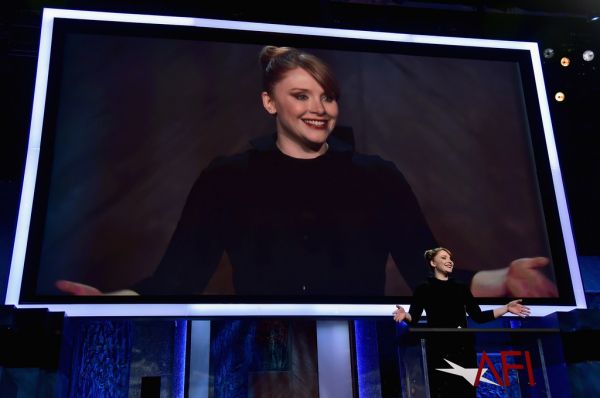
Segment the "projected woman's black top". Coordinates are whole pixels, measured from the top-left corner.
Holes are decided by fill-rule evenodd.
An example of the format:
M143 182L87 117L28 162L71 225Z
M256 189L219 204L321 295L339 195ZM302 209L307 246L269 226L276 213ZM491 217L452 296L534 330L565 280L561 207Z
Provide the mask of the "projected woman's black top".
M143 295L200 294L226 251L233 267L234 286L237 295L383 296L384 292L386 261L390 252L406 281L413 288L426 277L421 252L436 244L410 186L394 164L377 156L356 154L349 146L331 136L329 140L329 149L323 156L308 160L288 157L278 150L273 136L252 141L253 148L238 155L216 159L202 173L192 188L171 242L155 273L132 288Z

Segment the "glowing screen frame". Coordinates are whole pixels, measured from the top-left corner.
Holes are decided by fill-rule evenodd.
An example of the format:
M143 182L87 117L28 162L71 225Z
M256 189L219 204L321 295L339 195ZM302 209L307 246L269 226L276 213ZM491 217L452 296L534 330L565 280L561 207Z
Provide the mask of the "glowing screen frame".
M390 305L274 304L22 304L19 299L21 288L40 152L54 21L58 19L66 19L164 25L264 32L327 37L457 46L519 50L528 52L531 58L541 117L558 211L576 306L533 306L533 315L543 315L556 311L568 311L574 308L585 308L586 304L567 207L542 71L541 59L537 43L467 38L420 35L313 27L194 18L55 9L44 9L42 23L32 116L21 197L8 285L5 303L22 308L47 308L52 311L63 311L72 316L194 316L201 317L224 316L276 316L285 315L308 316L390 316ZM481 306L486 309L496 306Z

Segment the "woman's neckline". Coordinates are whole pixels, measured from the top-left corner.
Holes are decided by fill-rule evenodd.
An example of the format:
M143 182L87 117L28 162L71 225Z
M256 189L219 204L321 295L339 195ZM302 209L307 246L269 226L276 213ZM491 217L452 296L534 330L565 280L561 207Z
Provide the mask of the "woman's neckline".
M312 157L313 156L305 157L299 157L291 155L285 152L281 147L278 140L275 140L275 144L276 150L284 156L284 157L300 161L308 161L317 159L321 158L328 153L330 148L328 143L326 141L324 144L325 149L322 153L318 153L316 156Z
M297 162L307 162L316 161L325 158L329 153L329 144L326 142L325 144L326 148L324 152L314 157L296 157L288 154L283 151L279 145L277 141L275 143L276 151L282 158Z

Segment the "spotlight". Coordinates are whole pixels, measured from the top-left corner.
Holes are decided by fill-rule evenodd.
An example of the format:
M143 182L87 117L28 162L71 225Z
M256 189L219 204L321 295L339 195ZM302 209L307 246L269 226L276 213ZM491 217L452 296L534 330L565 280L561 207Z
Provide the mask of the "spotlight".
M551 48L546 48L543 52L543 54L544 58L549 59L553 57L555 53L555 51Z
M563 102L565 99L565 94L562 92L557 92L554 97L557 102Z
M593 22L600 20L600 16L595 16L591 18L590 21Z
M570 64L570 59L567 57L562 57L560 61L560 62L563 67L568 67Z
M593 60L595 56L594 52L591 50L587 50L583 52L583 56L582 56L584 60L585 61L589 62Z

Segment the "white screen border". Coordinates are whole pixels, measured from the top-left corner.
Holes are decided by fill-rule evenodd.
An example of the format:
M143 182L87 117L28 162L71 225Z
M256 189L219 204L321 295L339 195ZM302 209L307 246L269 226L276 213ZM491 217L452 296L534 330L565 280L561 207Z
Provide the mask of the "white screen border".
M528 52L531 58L543 128L559 216L576 306L533 306L532 315L541 316L558 311L569 311L575 308L587 308L575 247L554 137L538 45L534 42L511 41L423 35L340 29L182 17L88 11L45 8L43 15L32 114L23 183L5 304L23 308L47 308L51 311L63 311L72 316L197 316L201 317L234 316L389 316L391 312L390 305L273 304L21 304L19 300L22 282L40 152L54 21L58 19L65 19L167 25L264 32L411 43L520 50ZM488 309L495 306L481 306Z

